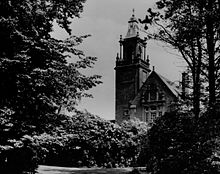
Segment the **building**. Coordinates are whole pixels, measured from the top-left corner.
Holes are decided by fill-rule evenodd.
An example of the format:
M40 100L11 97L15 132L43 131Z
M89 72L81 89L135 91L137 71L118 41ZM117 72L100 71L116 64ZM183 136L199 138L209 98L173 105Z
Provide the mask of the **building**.
M150 69L150 63L149 56L146 55L146 38L141 38L139 34L140 28L139 30L138 20L133 13L132 16L128 22L128 30L126 35L123 39L120 35L120 51L116 58L115 74L116 80L116 99L115 103L116 111L116 121L119 123L124 120L128 120L134 118L138 118L142 121L151 122L157 117L161 116L167 111L171 109L174 103L179 100L181 93L180 89L172 82L155 71Z

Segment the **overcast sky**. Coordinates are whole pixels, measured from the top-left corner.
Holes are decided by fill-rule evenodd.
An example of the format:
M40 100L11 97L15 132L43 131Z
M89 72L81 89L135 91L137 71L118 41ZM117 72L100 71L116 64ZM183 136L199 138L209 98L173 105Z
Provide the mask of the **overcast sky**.
M80 103L80 108L85 109L94 114L106 119L115 119L115 86L114 69L116 56L119 51L119 35L125 36L128 26L128 21L132 14L132 9L135 9L135 14L137 18L144 18L147 9L154 6L155 0L88 0L85 4L83 12L80 19L75 19L71 26L74 35L78 35L91 34L92 36L86 39L81 46L82 50L89 56L95 56L99 58L93 69L88 70L90 74L98 74L102 76L103 83L90 91L94 97L93 99L83 99ZM168 52L174 52L165 47L161 43L157 43L153 41L149 41L147 45L147 54L149 55L151 67L154 66L156 71L171 80L174 81L180 80L181 76L180 77L182 61L176 56ZM56 28L55 29L54 37L63 38L68 35Z

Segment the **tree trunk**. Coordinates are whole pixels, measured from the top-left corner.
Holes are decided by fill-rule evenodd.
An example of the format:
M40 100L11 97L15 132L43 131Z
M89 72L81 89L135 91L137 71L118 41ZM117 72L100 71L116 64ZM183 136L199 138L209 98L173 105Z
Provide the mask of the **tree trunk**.
M192 66L191 71L192 71L193 87L193 111L196 119L198 118L200 110L200 106L198 100L201 99L197 97L199 97L197 89L198 87L197 80L198 82L197 68L198 70L197 64L197 60L195 52L195 48L196 46L193 40L191 42L192 61Z
M200 98L201 96L200 92L201 88L200 78L201 72L202 56L202 51L200 39L197 36L197 39L198 53L196 72L194 73L196 73L195 77L196 81L195 85L194 83L195 87L195 107L194 105L195 109L195 115L196 119L198 119L200 112Z
M213 4L213 0L208 0L207 11L208 12L206 20L206 38L207 42L208 60L208 69L209 93L209 108L210 114L214 116L215 112L215 104L216 100L215 93L215 57L214 50L215 52L214 31L214 20L212 16Z

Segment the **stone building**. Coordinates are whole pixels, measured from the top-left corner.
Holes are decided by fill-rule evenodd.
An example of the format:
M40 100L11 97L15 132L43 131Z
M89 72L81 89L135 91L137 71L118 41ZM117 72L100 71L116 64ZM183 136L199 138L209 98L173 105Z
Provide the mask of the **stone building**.
M150 69L150 63L149 56L146 55L146 39L139 36L139 31L140 31L137 18L136 18L134 13L128 22L128 30L126 35L124 38L120 37L120 51L116 58L115 74L116 80L116 100L115 104L116 114L116 122L120 123L124 120L128 120L136 117L143 121L149 122L153 122L155 118L163 115L166 111L170 110L175 102L179 100L181 93L180 89L172 82L155 71Z

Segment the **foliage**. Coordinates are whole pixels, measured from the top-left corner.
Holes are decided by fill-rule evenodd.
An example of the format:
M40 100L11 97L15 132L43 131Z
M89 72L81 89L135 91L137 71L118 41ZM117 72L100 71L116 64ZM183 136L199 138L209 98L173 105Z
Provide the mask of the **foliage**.
M214 174L219 172L220 163L219 152L219 122L214 122L204 115L199 121L196 121L191 113L186 113L174 112L172 113L167 113L162 117L156 121L152 128L149 130L148 137L148 143L145 148L145 152L147 159L147 167L148 171L156 174L175 173L189 174L190 173L210 173Z
M32 172L34 173L38 165L38 160L37 151L39 151L39 144L36 143L33 138L27 135L24 136L18 140L13 139L9 140L8 141L7 145L0 146L0 164L1 162L0 169L1 171L7 174L11 174L12 173L16 174L20 174L24 172Z
M128 173L130 174L141 174L139 170L136 168L135 168L130 172Z
M138 119L132 119L127 121L126 120L122 122L120 126L122 127L122 129L129 133L131 135L131 139L135 142L135 145L133 149L132 148L130 152L126 152L129 153L131 155L133 155L133 159L132 166L142 166L146 163L143 162L145 161L142 155L144 155L141 153L146 143L147 143L146 140L147 133L151 126L144 122L142 122Z
M14 131L24 128L29 133L33 133L33 131L44 132L42 122L56 112L62 107L72 110L82 96L90 96L84 92L100 83L99 76L96 75L87 77L80 72L80 69L91 67L96 59L95 57L86 57L82 51L76 48L86 36L79 37L70 35L70 37L64 40L60 40L51 37L52 28L55 21L71 35L71 31L69 27L71 17L79 16L83 6L84 0L70 1L50 1L46 0L32 1L27 0L23 1L12 1L8 0L0 3L0 25L1 41L0 60L0 71L1 83L0 81L1 98L0 103L1 115L9 111L8 117L14 118L14 128L17 121L20 128ZM67 58L74 59L73 63L68 63Z
M200 103L202 88L201 84L205 81L208 85L207 92L208 90L209 106L209 110L214 111L217 93L219 87L218 83L219 73L219 22L220 18L219 7L220 1L218 0L158 0L156 4L156 12L151 9L148 9L148 14L142 22L147 25L151 24L158 29L156 31L155 27L153 34L149 34L154 38L168 44L179 51L182 57L185 61L191 72L193 84L193 103L195 116L198 117L200 110Z
M137 166L138 162L138 158L140 155L147 131L149 129L147 124L136 120L125 121L120 125L115 124L88 113L77 112L74 116L60 115L54 115L54 120L49 122L48 126L51 125L48 129L48 131L38 135L37 134L32 136L26 135L19 139L7 140L4 144L0 146L1 159L0 160L2 168L6 168L9 172L14 173L24 171L34 171L35 168L39 163L48 165L71 166L80 167L84 166L91 167L95 166L104 167L114 167ZM10 167L14 171L9 171ZM6 126L8 124L2 124ZM7 133L5 129L4 133Z
M41 159L41 162L48 165L75 166L84 166L93 167L91 166L107 167L128 166L135 165L141 148L141 137L143 137L146 132L145 128L147 128L145 124L140 123L136 120L135 122L129 122L123 123L123 126L117 125L93 115L86 113L78 113L72 117L67 116L63 123L63 126L59 128L53 135L43 134L37 137L39 143L43 150L42 151L45 157Z
M71 32L70 25L72 19L79 16L83 9L84 0L76 0L72 1L66 0L61 1L47 0L39 0L35 1L25 0L5 0L0 2L0 35L1 39L0 58L0 132L1 136L0 139L1 153L8 154L7 158L13 154L14 158L9 160L17 160L16 157L21 157L18 163L26 160L22 154L26 147L23 137L28 134L31 145L34 140L38 135L39 142L44 141L56 141L49 136L43 137L44 133L55 132L64 119L59 113L62 107L66 108L70 111L74 111L77 104L81 97L92 97L86 91L100 83L100 76L96 75L87 76L82 73L82 69L91 68L96 60L96 57L86 57L82 51L76 48L89 35L83 36L74 36ZM53 27L54 22L69 34L69 38L62 40L52 37ZM11 164L10 161L1 160L0 165ZM21 164L20 170L27 170ZM72 60L70 64L68 60ZM15 146L19 143L19 147ZM10 141L13 140L14 144Z

